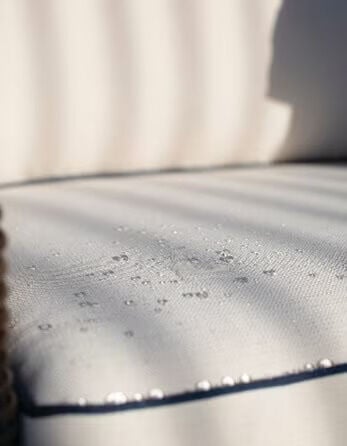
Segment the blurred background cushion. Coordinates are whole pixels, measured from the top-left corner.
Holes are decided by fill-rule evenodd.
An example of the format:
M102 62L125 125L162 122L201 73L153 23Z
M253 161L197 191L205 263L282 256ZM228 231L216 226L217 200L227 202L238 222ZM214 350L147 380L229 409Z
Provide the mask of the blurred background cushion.
M211 444L210 438L218 438L217 444L230 444L234 427L248 444L260 444L255 432L262 432L267 440L272 429L288 434L281 444L293 444L293 439L307 439L320 423L315 444L343 444L334 442L335 436L347 433L339 415L334 415L345 402L342 390L346 388L346 377L327 377L316 382L225 396L213 401L136 411L136 399L159 399L186 392L220 385L226 375L242 386L260 379L304 373L311 377L322 368L346 363L347 265L347 172L344 165L285 165L276 167L226 169L195 172L68 180L60 182L47 182L0 189L0 199L6 210L5 224L11 234L10 308L12 313L10 351L23 411L29 416L23 424L27 444L48 444L47 437L67 424L65 441L57 435L57 444L69 446L90 419L96 431L82 440L82 444L95 444L95 438L104 428L112 445L119 434L123 445L135 444L136 423L140 422L140 444L163 444L161 440L168 435L172 444ZM32 419L44 407L81 408L82 413L90 405L100 408L126 401L135 401L133 411L93 418L89 415ZM289 421L278 424L279 415L270 415L282 408ZM186 438L175 443L173 432ZM189 434L180 433L180 419ZM303 437L296 429L304 425Z
M347 136L345 121L347 110L346 88L347 66L345 53L347 4L344 0L190 0L26 0L1 0L0 5L0 58L2 65L0 76L0 139L2 153L6 153L6 162L0 164L0 179L6 182L36 177L110 171L121 171L201 166L281 160L346 158Z

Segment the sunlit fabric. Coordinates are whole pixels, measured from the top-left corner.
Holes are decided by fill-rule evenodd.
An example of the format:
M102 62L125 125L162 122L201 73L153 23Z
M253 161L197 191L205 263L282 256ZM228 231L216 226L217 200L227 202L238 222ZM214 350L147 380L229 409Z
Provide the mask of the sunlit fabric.
M225 377L246 385L254 380L316 371L345 363L347 340L346 312L347 276L346 252L347 246L347 181L345 167L334 165L287 165L279 166L216 170L201 172L70 180L2 189L0 199L6 209L5 227L11 228L10 263L11 336L9 347L23 409L50 405L75 406L117 404L151 397L165 400L165 396L198 390L206 391L223 383ZM250 444L256 444L254 434L262 431L255 420L265 416L263 409L276 412L281 405L288 417L286 430L282 427L273 438L278 439L282 431L288 436L280 444L291 445L290 439L307 438L311 432L325 432L314 440L315 445L336 444L335 436L347 435L345 424L339 424L339 408L346 402L345 377L341 375L324 384L301 383L293 385L292 389L252 391L252 396L228 395L228 401L198 403L198 407L184 404L177 408L146 409L146 415L136 413L105 415L81 433L80 427L89 424L79 417L55 423L52 419L26 420L24 434L28 445L72 445L81 434L81 444L92 445L97 435L109 446L104 435L122 435L123 444L132 445L137 431L143 445L159 445L165 435L169 445L194 444L211 445L210 438L220 438L219 445L229 445L233 436L242 440L248 431L242 420L251 422L249 429ZM183 413L187 417L184 430L176 428ZM144 436L135 428L139 421ZM306 425L297 433L296 426ZM160 429L153 432L155 422ZM272 429L268 421L266 432Z

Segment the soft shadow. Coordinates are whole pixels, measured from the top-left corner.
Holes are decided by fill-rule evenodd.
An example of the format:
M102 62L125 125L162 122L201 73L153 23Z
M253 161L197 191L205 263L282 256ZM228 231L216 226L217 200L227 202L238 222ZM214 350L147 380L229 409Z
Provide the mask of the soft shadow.
M273 42L273 60L270 75L269 96L292 106L293 112L291 126L283 145L279 150L280 159L292 159L347 158L347 134L346 130L347 102L347 92L346 88L347 70L346 45L347 39L347 2L343 0L284 0L275 27Z

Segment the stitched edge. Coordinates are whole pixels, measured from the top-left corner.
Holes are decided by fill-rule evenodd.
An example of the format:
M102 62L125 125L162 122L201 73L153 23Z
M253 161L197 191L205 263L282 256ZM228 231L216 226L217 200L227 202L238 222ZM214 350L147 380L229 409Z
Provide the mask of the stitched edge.
M145 409L184 403L224 396L242 392L258 390L284 386L340 374L347 373L347 362L345 362L331 367L282 375L270 378L257 379L246 384L240 383L230 387L226 386L213 387L207 391L191 391L169 395L160 400L152 399L148 399L138 402L133 401L119 405L111 404L90 404L83 406L77 404L41 405L37 405L22 401L20 404L20 409L22 413L32 418L37 418L68 414L75 415L87 414L92 415L103 414Z

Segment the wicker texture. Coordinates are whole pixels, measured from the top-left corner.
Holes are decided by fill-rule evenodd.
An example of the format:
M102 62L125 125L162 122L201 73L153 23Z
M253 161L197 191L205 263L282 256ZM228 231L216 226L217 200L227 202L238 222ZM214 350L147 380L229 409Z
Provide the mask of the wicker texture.
M0 227L0 444L5 446L14 444L16 436L15 422L16 418L16 407L17 409L16 399L12 384L12 375L9 368L7 351L6 346L7 335L8 313L6 303L7 293L7 289L5 281L6 267L5 260L3 255L6 244L6 238L2 229ZM0 211L0 220L2 216L1 208Z

